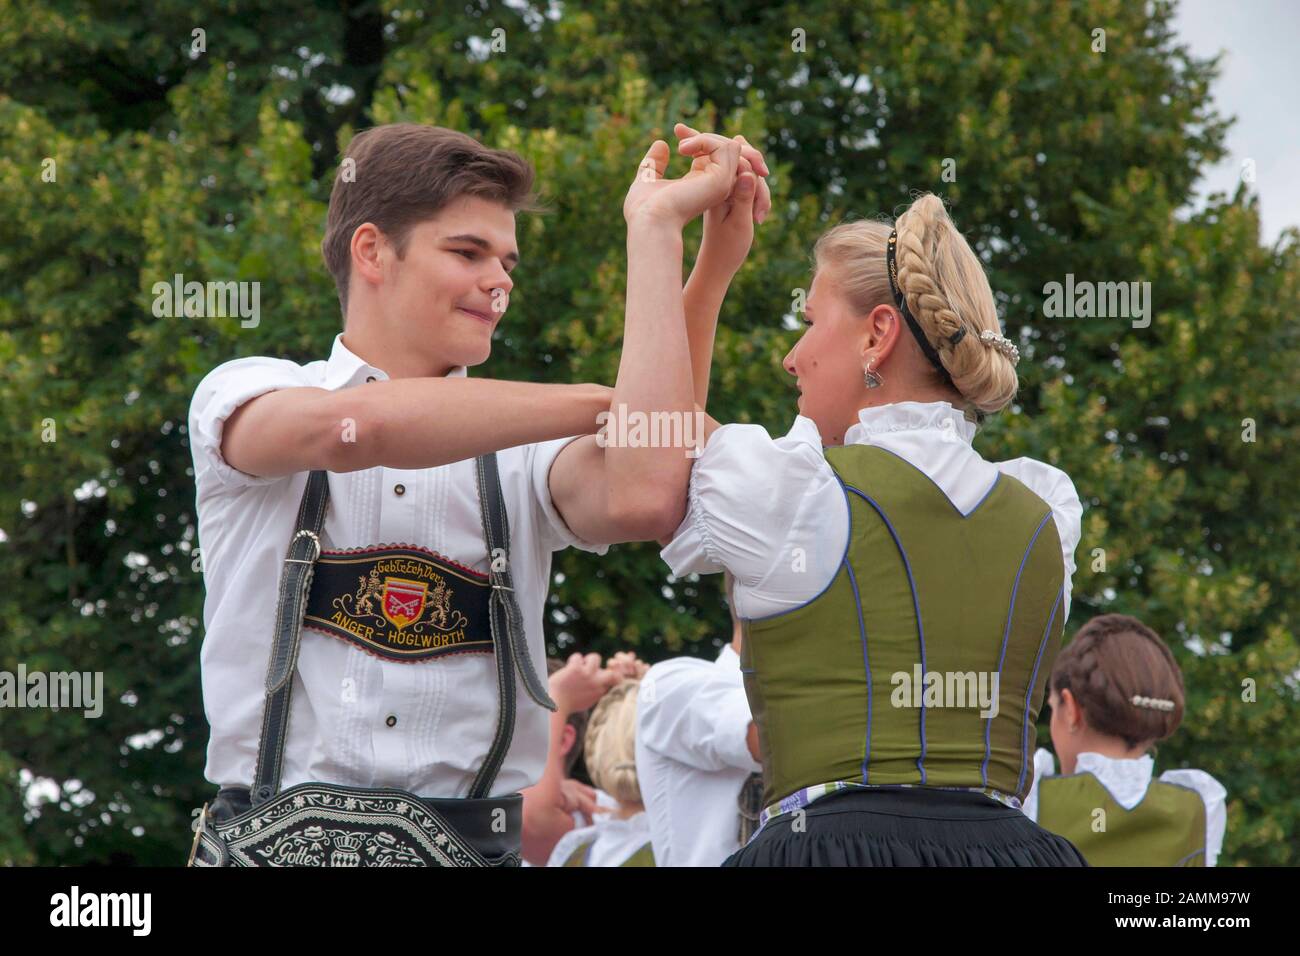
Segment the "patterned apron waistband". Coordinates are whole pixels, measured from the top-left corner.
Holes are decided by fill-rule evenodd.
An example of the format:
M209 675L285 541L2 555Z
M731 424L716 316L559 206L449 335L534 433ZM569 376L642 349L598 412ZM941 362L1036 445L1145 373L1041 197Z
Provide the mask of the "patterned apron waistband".
M859 782L838 780L802 788L763 809L759 817L759 824L755 837L772 818L804 808L826 795L848 789L870 790L879 789L904 789L937 790L980 793L993 799L1012 809L1021 810L1021 802L1017 797L1004 794L992 788L968 787L939 787L915 784L895 784L883 785L863 784Z

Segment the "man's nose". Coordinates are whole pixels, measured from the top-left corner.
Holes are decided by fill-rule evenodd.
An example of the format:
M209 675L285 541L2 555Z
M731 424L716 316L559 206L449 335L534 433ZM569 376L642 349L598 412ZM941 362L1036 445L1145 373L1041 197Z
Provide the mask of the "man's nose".
M498 268L490 273L486 279L486 287L489 293L499 289L507 295L513 290L513 282L509 274L497 259Z

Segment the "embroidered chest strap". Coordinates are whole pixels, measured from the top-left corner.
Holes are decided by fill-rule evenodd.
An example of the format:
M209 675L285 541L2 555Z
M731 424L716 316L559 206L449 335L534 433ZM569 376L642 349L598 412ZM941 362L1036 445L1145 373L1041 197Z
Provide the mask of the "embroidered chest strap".
M304 626L334 636L382 659L400 662L417 662L446 655L473 652L492 653L493 645L489 618L490 578L421 547L406 545L380 547L323 552L317 561L304 619Z
M279 792L294 672L314 574L321 554L320 533L329 499L327 472L310 472L281 576L275 630L265 687L266 697L256 770L250 800L254 808ZM516 707L514 674L516 670L530 697L550 710L557 709L533 667L509 568L509 530L495 453L477 459L478 486L482 521L489 557L487 615L497 664L499 717L492 745L467 795L473 799L487 796L509 748L514 728ZM389 623L403 622L402 632L424 618L408 616L415 609L410 600L418 589L414 577L399 579L412 582L404 589L399 583L393 600L384 597L390 613ZM360 636L344 626L343 630L353 637Z

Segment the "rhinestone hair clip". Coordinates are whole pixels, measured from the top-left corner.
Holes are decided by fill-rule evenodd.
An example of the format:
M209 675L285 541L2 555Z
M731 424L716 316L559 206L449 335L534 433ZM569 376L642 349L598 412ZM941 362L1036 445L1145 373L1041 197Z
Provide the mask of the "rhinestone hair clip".
M1131 698L1131 702L1135 707L1165 711L1172 711L1176 708L1173 700L1158 698L1147 697L1139 695L1135 695Z
M1018 364L1020 354L1017 347L1007 338L990 330L984 330L980 335L980 339L987 346L996 349L1006 355L1013 365Z

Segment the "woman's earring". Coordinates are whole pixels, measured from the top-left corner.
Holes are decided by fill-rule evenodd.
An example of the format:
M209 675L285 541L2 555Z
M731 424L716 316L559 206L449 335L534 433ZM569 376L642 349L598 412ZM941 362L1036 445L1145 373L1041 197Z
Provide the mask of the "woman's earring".
M874 371L872 367L874 360L869 363L864 371L864 381L868 389L878 388L883 385L883 380L879 374Z

